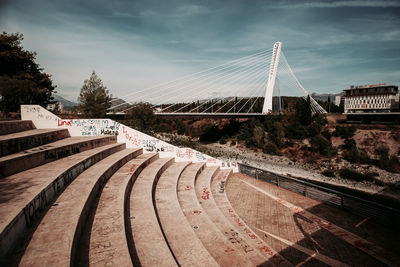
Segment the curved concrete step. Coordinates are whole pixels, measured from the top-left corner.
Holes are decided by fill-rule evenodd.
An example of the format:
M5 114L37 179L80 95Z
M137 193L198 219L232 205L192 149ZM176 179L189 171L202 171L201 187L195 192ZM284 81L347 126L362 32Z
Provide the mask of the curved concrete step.
M235 231L241 234L245 237L248 243L257 250L261 252L267 258L269 263L275 264L277 266L294 266L284 258L260 237L239 217L231 205L226 195L226 191L225 190L227 181L231 174L231 170L219 170L213 179L211 184L214 200L220 210L231 223L235 227Z
M131 266L132 262L127 241L125 227L125 220L130 228L129 218L129 211L127 207L129 200L129 195L132 185L137 177L146 166L158 159L158 154L153 153L149 154L142 154L128 162L113 175L106 184L101 194L95 214L91 230L89 248L88 263L79 258L76 265L81 266L93 265L94 266L102 265L111 266Z
M117 138L116 136L97 136L95 137L69 137L61 140L13 154L5 156L0 158L0 178L42 165L46 163L61 159L65 157L104 145L116 142Z
M191 226L195 231L196 234L205 247L216 261L216 262L222 266L255 266L251 261L247 259L242 251L235 248L225 235L223 235L203 210L197 198L195 190L195 176L182 176L179 181L178 186L178 197L182 210ZM218 167L206 167L200 175L212 176L216 171ZM204 198L209 197L210 192L204 192Z
M138 177L133 185L130 197L130 218L132 239L127 241L132 245L131 249L134 265L141 266L178 266L172 254L164 237L157 218L153 200L155 187L159 178L164 171L174 162L174 158L161 158L152 163L145 168Z
M18 132L30 130L35 129L34 125L33 125L32 121L28 120L16 120L14 121L0 121L0 135L4 135Z
M97 162L125 148L125 144L110 144L67 157L60 160L43 165L5 178L0 180L0 259L12 250L17 242L23 237L28 227L30 227L34 221L41 217L44 211L64 189L64 188L82 172Z
M64 191L48 211L37 228L20 262L20 266L70 266L74 259L76 252L75 250L85 221L92 201L102 188L104 184L120 167L133 158L142 153L142 149L126 149L116 153L97 163L85 171L74 180Z
M211 182L216 175L199 175L196 181L195 185L195 189L197 197L202 207L208 216L222 233L226 236L232 245L238 250L242 250L246 256L253 264L257 266L261 265L270 266L275 266L272 264L264 264L269 259L260 253L261 252L252 246L247 239L247 235L240 232L236 228L222 213L217 206L215 202L213 197L216 193L215 188L215 184L213 190L211 187Z
M205 163L196 163L188 165L184 162L180 162L172 165L162 174L157 184L155 197L157 211L162 228L168 243L172 251L180 266L195 266L200 264L204 266L219 266L206 249L197 237L182 211L178 200L177 189L178 180L180 176L197 176L201 171Z
M36 129L15 133L0 136L0 157L7 155L15 153L38 146L50 143L64 138L69 137L69 133L67 129Z

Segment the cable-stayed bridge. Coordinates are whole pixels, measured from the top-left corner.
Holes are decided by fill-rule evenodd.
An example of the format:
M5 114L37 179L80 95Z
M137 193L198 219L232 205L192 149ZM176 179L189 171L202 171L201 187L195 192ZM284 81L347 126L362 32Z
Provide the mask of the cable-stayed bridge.
M195 73L161 84L131 93L121 98L127 102L115 105L108 110L112 112L127 113L131 107L126 107L127 103L132 104L140 102L147 102L152 104L156 115L163 116L224 117L240 117L263 116L271 112L282 110L285 104L283 100L286 97L301 97L305 99L309 98L309 103L312 111L316 113L327 113L324 109L312 98L296 77L283 52L281 43L277 41L272 48L247 56Z

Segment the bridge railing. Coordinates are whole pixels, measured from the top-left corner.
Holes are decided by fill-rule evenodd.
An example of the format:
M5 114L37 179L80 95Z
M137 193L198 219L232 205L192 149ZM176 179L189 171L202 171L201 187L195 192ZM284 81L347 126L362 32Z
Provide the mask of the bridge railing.
M239 172L275 185L288 190L322 202L351 212L360 216L368 218L385 225L399 226L400 222L400 210L378 203L341 192L325 187L294 178L281 175L261 169L242 163L238 163L239 168Z

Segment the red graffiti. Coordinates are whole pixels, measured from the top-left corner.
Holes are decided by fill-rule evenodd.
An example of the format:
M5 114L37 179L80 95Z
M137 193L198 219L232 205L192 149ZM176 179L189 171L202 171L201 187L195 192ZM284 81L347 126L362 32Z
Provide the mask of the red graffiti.
M216 159L214 158L208 158L206 162L209 163L216 163Z
M225 250L225 252L231 252L235 251L235 250L229 247L228 246Z
M194 210L193 213L197 215L201 214L203 212L200 210Z
M204 186L203 191L202 199L207 200L210 198L210 192L206 190L208 189L205 187Z
M185 154L188 159L192 158L192 157L194 153L192 149L186 149Z
M249 238L255 239L258 237L254 234L252 234L248 236L251 237Z
M122 127L123 131L123 135L126 139L127 140L135 146L138 147L140 146L140 142L137 139L137 138L132 137L127 131L125 127L124 126Z
M185 190L191 190L192 187L190 185L186 185Z
M58 120L58 126L72 126L72 120Z
M271 250L272 249L270 249L266 246L262 246L264 247L258 248L262 251L265 252L271 256L275 255L274 254Z
M133 164L132 164L129 170L129 175L132 175L136 170L138 166L139 165Z

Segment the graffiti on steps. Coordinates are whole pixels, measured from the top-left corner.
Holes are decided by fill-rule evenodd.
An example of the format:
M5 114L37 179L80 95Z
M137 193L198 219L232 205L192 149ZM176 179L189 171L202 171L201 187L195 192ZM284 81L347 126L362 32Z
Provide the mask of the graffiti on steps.
M180 148L167 143L158 139L135 130L125 125L119 123L110 119L62 119L43 108L37 105L21 105L21 116L23 120L32 120L36 128L40 129L45 128L67 128L71 136L93 136L110 135L117 136L117 142L121 142L125 143L127 148L143 148L143 153L160 153L160 157L175 157L176 161L206 162L208 166L216 165L222 168L237 168L236 162L223 162L198 151L188 148ZM47 155L52 158L55 155Z

